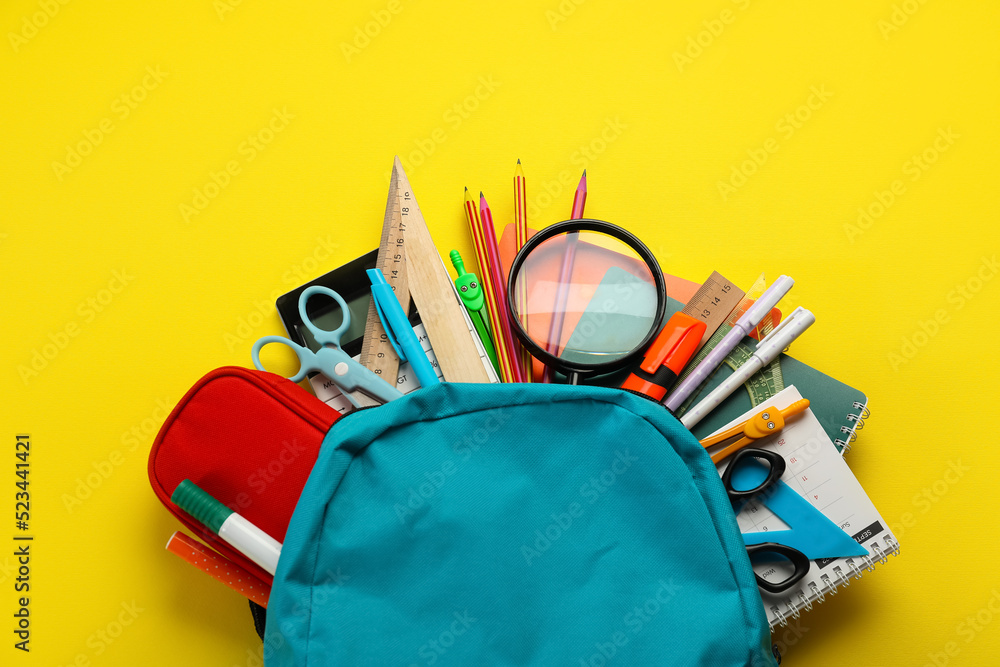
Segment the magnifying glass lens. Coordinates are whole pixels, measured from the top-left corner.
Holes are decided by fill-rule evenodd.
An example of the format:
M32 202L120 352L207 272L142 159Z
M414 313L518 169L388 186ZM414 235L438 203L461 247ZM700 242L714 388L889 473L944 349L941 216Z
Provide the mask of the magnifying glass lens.
M633 353L646 342L659 323L663 308L662 279L657 280L648 262L633 246L610 234L594 230L570 228L538 243L525 256L512 277L512 310L526 336L536 347L552 356L556 366L579 372L588 372L612 365Z

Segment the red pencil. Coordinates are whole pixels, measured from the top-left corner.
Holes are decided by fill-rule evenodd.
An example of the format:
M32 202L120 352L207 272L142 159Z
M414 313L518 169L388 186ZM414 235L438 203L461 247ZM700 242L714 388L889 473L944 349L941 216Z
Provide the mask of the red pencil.
M500 326L499 335L495 335L495 343L498 353L501 345L505 347L513 373L513 382L525 382L520 355L520 347L514 339L510 324L506 287L501 264L495 229L490 209L481 191L480 196L480 223L486 243L488 269L491 273L498 309L497 316Z
M526 209L526 182L520 160L518 158L515 170L514 183L515 236L515 252L519 252L528 240L528 229ZM521 352L521 364L525 382L532 382L533 378L532 358L526 349L522 347ZM519 298L524 300L526 295L523 285Z
M502 290L502 282L494 283L494 274L490 269L491 264L489 250L490 244L484 231L476 204L466 186L464 206L471 237L480 269L479 276L485 300L485 309L488 316L500 369L501 382L515 382L515 374L509 356L507 346L502 344L502 322L507 320L500 308L497 298L498 292Z
M550 326L548 351L554 355L558 355L565 313L564 312L568 295L567 284L569 280L575 256L577 234L568 234L566 240L566 247L560 272L556 301ZM571 214L571 219L579 219L583 217L587 193L586 170L584 170L574 196ZM542 383L550 383L553 378L553 372L550 366L546 366L541 379Z
M587 194L586 170L584 170L581 178L575 193L572 207L571 218L576 219L582 218L584 214L584 210Z

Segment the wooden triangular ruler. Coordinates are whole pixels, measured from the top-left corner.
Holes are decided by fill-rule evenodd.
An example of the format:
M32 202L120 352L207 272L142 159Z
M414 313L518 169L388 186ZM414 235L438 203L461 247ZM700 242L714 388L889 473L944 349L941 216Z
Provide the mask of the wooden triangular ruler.
M445 380L449 382L477 382L486 383L490 380L470 331L464 308L455 292L454 284L432 239L398 155L395 159L392 178L395 179L401 229L405 247L407 281L409 288Z
M405 245L397 193L398 182L395 168L391 177L376 265L393 289L405 313L409 313L410 295L407 279ZM360 358L360 363L387 381L392 386L396 386L400 359L389 341L372 299L369 308Z

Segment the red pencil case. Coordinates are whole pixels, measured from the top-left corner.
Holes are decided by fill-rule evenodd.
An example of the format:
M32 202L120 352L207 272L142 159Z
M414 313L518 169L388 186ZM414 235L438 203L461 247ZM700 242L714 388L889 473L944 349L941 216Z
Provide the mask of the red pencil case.
M273 580L271 576L176 506L170 499L175 488L183 479L190 479L221 502L245 517L279 542L283 542L292 513L315 461L323 438L340 414L293 382L275 374L238 367L222 367L208 373L191 388L166 419L152 446L148 464L148 475L154 491L166 507L200 539L268 584Z

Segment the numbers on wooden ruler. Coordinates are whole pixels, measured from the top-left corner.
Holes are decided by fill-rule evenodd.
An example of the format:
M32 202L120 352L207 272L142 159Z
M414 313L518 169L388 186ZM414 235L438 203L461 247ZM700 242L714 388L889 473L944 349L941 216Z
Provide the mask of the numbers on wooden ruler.
M706 318L712 314L713 308L723 303L722 295L728 294L733 287L729 283L721 286L714 285L705 292L697 302L701 307L700 316ZM713 295L713 290L717 288L718 292Z

